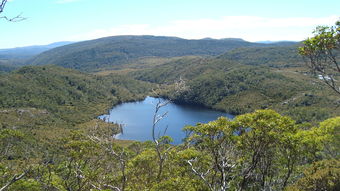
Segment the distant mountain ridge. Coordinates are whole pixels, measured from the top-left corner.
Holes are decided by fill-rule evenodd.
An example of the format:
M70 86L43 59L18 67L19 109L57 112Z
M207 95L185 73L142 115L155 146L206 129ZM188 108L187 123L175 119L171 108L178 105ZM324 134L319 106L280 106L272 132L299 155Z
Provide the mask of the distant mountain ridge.
M128 63L136 59L146 57L173 57L193 55L208 56L215 56L237 48L246 47L257 47L280 46L286 46L279 43L265 44L248 42L241 39L228 38L226 39L212 39L208 38L197 40L189 40L176 37L158 36L144 35L140 36L127 35L123 36L115 36L80 42L67 45L49 50L40 54L29 61L29 64L37 65L52 64L84 71L93 71L102 68L107 68Z
M28 59L29 59L47 50L61 46L67 45L72 43L74 42L65 41L61 41L63 42L57 42L46 45L37 45L22 47L13 48L5 49L0 49L0 73L7 72L14 70L17 68L26 64Z
M21 47L12 48L4 49L0 49L0 59L23 59L28 58L35 55L39 54L47 50L61 46L67 45L72 43L74 42L67 41L63 41L61 42L57 42L45 45L37 45Z

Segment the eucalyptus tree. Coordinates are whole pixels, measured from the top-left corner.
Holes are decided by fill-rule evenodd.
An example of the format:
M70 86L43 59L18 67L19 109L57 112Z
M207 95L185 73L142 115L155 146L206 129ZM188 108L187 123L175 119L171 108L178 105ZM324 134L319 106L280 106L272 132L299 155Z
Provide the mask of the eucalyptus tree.
M281 115L272 110L259 110L254 112L238 116L232 121L222 117L215 121L204 124L199 124L195 126L189 126L185 128L190 133L186 141L188 149L196 151L196 154L186 160L193 174L205 184L209 190L215 191L238 190L283 190L293 181L291 177L296 177L297 173L297 167L303 164L310 152L317 152L323 149L321 140L327 140L327 132L317 128L310 130L304 130L297 125L291 118Z
M332 89L337 93L340 94L340 86L339 82L340 78L340 65L339 61L340 55L340 20L338 20L334 26L318 26L313 33L314 33L314 36L303 41L303 46L299 48L299 53L306 58L306 64L310 69L312 73L317 75Z

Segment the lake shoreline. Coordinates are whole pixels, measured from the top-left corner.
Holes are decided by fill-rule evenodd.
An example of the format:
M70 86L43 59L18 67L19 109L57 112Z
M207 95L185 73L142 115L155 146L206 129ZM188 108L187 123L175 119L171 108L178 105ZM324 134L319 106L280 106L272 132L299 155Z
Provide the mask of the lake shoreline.
M123 140L133 140L142 141L151 140L151 135L152 119L155 111L155 107L159 100L160 99L164 101L167 100L161 97L157 98L148 96L143 100L135 101L131 102L127 102L113 106L108 113L97 117L102 120L106 119L109 122L117 123L123 125L123 133L118 135L117 138ZM164 130L167 129L166 135L172 136L175 144L179 144L185 136L185 133L181 130L187 125L195 125L198 123L206 123L217 119L218 117L223 116L229 118L233 118L233 115L226 113L199 106L184 105L176 104L175 102L171 102L166 106L161 108L158 114L162 115L163 113L168 112L167 116L160 121L157 127L157 134L162 135Z

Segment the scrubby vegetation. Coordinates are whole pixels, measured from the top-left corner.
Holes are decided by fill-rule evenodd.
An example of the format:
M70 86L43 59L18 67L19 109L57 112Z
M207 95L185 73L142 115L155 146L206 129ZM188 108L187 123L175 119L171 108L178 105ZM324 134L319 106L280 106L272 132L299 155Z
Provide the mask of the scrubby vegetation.
M52 64L84 71L97 71L134 62L138 59L148 57L173 57L193 55L215 56L236 48L245 47L259 47L285 45L291 45L283 43L265 44L248 42L241 39L224 39L218 40L212 39L188 40L175 37L145 36L115 36L76 43L47 51L39 55L28 62L35 65L48 64Z
M0 68L0 176L0 190L52 190L170 190L314 190L339 190L339 171L340 117L339 96L321 83L320 79L302 68L302 60L297 55L296 44L262 45L247 42L237 39L189 41L177 38L145 36L141 37L125 36L106 38L74 44L48 51L31 61L35 64L54 64L58 65L25 66L16 70L10 63L1 63ZM187 136L180 145L171 145L171 137L165 136L147 142L125 141L114 139L121 129L121 124L107 123L96 118L114 105L124 102L143 99L148 94L172 99L175 103L199 105L228 112L237 115L233 121L222 117L210 123L184 127ZM92 71L87 74L80 71Z
M162 167L162 172L159 176L159 164L155 144L151 142L134 142L124 146L112 137L117 132L115 126L94 121L86 127L82 126L79 131L72 131L56 140L59 145L43 144L30 134L23 134L20 129L5 128L0 131L1 135L0 139L2 146L0 162L2 179L2 186L14 177L24 176L8 188L8 190L259 190L264 189L287 190L318 190L316 188L331 190L339 189L339 182L334 178L338 177L338 149L340 123L339 118L329 119L315 127L303 125L297 125L291 118L283 116L271 110L260 110L253 113L241 115L232 121L222 118L207 124L199 124L195 126L189 126L184 129L190 133L183 144L176 146L171 145L163 138L159 139L161 153L166 153Z
M1 108L38 108L46 109L57 117L69 123L87 121L95 117L102 113L111 106L124 101L128 101L143 98L148 90L151 86L146 83L136 81L125 77L113 76L100 77L72 70L54 66L43 66L39 67L24 67L11 73L0 75L0 104Z
M163 94L166 97L170 98L178 103L201 105L235 114L241 114L254 111L256 109L270 108L292 116L297 122L316 121L324 120L329 117L338 115L340 111L338 106L336 95L329 90L321 85L321 81L314 77L305 75L306 71L298 67L293 66L286 68L268 67L272 64L276 64L276 62L269 62L261 65L262 60L252 59L257 64L248 65L226 59L221 57L215 58L185 57L170 61L164 64L131 72L130 75L139 80L167 85ZM174 94L173 85L180 77L186 82L187 89L179 94ZM294 62L294 64L299 64L299 62Z

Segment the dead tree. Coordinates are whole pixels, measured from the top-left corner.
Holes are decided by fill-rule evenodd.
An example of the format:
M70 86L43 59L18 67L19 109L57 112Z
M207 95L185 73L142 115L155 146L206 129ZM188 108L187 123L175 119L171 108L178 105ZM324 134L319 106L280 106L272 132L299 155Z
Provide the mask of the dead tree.
M4 19L10 22L17 22L22 21L26 19L24 16L23 18L21 13L13 17L1 16L0 17L0 19ZM1 0L0 9L0 15L4 12L5 7L8 0Z
M155 91L152 92L159 98L155 107L155 111L153 116L152 127L152 139L155 145L155 147L158 159L158 167L159 165L157 176L158 181L161 181L161 177L163 172L163 168L166 157L168 153L172 147L166 147L165 144L168 144L168 140L167 142L165 135L167 130L167 127L162 133L160 130L156 136L157 126L157 125L168 113L169 112L165 112L161 114L160 115L160 110L163 106L164 107L170 103L171 101L170 99L166 100L162 100L160 94ZM174 84L174 90L173 90L175 95L180 93L188 89L187 85L186 87L186 82L180 76L179 80L175 81Z
M7 182L4 186L0 188L0 191L5 191L9 186L25 177L29 171L30 170L27 170L25 171L19 175L14 175L12 179Z
M157 179L160 181L163 170L163 167L168 148L164 153L162 147L162 142L160 141L161 137L160 136L156 136L156 131L158 122L164 118L167 114L168 112L162 113L164 114L159 114L159 110L163 107L170 103L170 101L169 100L163 101L159 98L157 103L155 107L155 110L153 118L152 131L152 138L155 145L156 153L157 151L159 169L158 170ZM166 128L163 134L164 136L166 132Z

